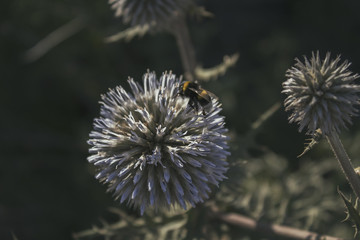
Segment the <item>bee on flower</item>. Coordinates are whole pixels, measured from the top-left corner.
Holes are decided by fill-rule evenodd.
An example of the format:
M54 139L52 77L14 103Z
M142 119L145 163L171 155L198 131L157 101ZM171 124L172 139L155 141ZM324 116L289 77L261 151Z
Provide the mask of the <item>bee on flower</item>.
M219 182L224 179L228 164L225 158L229 155L224 117L220 115L221 107L218 99L212 98L211 105L206 117L198 113L189 104L190 98L179 96L179 89L182 85L181 79L171 73L163 73L159 80L154 73L148 72L144 74L142 86L129 77L128 82L133 93L126 92L120 85L102 96L100 117L94 119L94 126L87 144L91 146L88 161L96 167L96 178L108 186L108 191L112 192L115 198L136 208L143 214L146 209L151 206L156 210L178 205L185 209L189 206L195 207L197 203L202 202L209 197L212 185L218 186Z

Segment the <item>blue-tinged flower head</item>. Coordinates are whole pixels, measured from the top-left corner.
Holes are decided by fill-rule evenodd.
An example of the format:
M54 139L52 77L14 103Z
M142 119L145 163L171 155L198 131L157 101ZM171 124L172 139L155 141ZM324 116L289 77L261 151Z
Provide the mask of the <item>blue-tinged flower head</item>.
M194 0L109 0L109 3L112 4L112 8L115 9L115 16L122 17L124 23L127 24L129 23L133 26L138 25L142 26L151 24L160 25L166 24L179 14L183 14Z
M147 207L152 206L156 209L173 206L178 204L185 209L189 204L194 207L196 203L202 202L209 197L210 185L216 185L225 178L224 174L227 170L227 165L226 159L229 154L227 142L228 138L225 134L227 130L224 126L224 117L218 114L221 110L220 104L217 99L212 99L212 108L204 115L197 112L187 104L189 100L179 95L179 87L182 81L171 73L163 73L159 80L156 77L155 73L147 72L143 78L143 87L129 77L128 82L133 93L129 93L119 86L102 95L100 117L94 120L94 128L87 143L91 146L88 161L97 167L96 179L108 185L108 191L113 192L114 197L122 203L126 201L130 205L140 209L142 215Z
M359 105L359 98L360 86L355 81L360 75L354 74L347 68L351 65L346 61L340 64L340 56L333 60L330 59L330 53L327 53L325 59L321 61L319 52L312 53L312 57L309 61L305 56L303 64L298 58L295 65L287 71L286 76L288 78L283 84L283 91L287 96L284 103L286 111L292 112L289 118L289 122L298 122L300 131L307 127L307 133L313 135L317 129L321 129L323 134L328 135L333 131L339 133L342 128L346 128L346 124L351 124L351 116L357 115L357 105Z

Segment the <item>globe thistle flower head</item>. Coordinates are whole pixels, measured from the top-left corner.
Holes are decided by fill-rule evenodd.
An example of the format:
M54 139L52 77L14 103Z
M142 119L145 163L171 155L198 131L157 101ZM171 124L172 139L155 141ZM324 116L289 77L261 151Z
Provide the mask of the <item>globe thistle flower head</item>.
M115 9L115 16L122 17L124 23L127 24L129 23L133 26L138 25L142 26L147 25L155 25L157 26L166 24L179 14L184 13L193 1L194 0L109 0L109 3L112 4L112 8Z
M155 73L147 72L143 78L143 87L132 79L127 80L133 93L128 93L120 86L110 90L102 96L100 116L94 120L94 128L90 134L89 145L91 145L88 161L97 167L96 179L108 185L108 191L113 192L114 197L122 203L126 201L130 205L141 210L141 215L150 206L156 209L178 205L185 209L188 205L192 206L207 199L211 190L209 185L216 185L225 178L224 174L227 170L227 164L226 159L229 154L227 142L228 138L225 134L227 130L224 126L224 117L218 114L221 110L220 104L216 98L212 100L212 108L204 115L195 111L188 104L189 99L183 97L178 94L181 80L171 73L163 73L159 80L156 77Z
M357 105L359 105L359 96L360 86L355 81L360 75L354 74L348 69L351 64L346 61L340 64L340 55L333 60L330 59L330 53L327 53L325 59L321 61L319 52L313 54L310 60L304 57L304 63L297 59L295 65L286 72L287 79L283 84L283 91L287 96L284 103L286 111L292 111L288 122L298 122L300 131L307 127L307 133L313 135L317 129L321 129L323 134L328 135L333 131L339 133L342 128L346 128L347 124L351 124L351 116L357 115Z

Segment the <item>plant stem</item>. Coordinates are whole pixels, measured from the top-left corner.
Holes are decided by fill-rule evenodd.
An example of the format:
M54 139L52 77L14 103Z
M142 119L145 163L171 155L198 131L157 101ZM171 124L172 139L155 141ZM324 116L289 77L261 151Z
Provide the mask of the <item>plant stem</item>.
M55 30L49 34L30 49L25 52L24 56L24 60L28 63L34 62L38 60L55 47L80 31L86 26L87 22L87 16L78 16L69 22L63 25Z
M176 40L180 54L182 63L185 73L185 78L190 81L194 81L196 63L195 52L192 42L191 43L189 32L186 24L185 17L186 16L180 15L182 16L178 16L174 22L169 30L174 36Z
M350 159L347 154L341 142L337 133L331 133L331 134L327 136L327 139L345 175L356 196L360 199L360 179L358 175L355 172Z
M276 102L259 117L256 121L251 124L251 132L257 132L261 126L262 126L264 122L270 118L274 113L280 109L281 105L281 103L280 102Z
M220 213L213 205L212 211L217 218L227 223L241 227L247 229L255 231L260 232L268 237L271 236L284 238L288 238L296 240L319 240L323 239L330 240L344 240L344 239L320 234L290 227L279 225L272 224L260 223L252 219L242 215L234 213Z

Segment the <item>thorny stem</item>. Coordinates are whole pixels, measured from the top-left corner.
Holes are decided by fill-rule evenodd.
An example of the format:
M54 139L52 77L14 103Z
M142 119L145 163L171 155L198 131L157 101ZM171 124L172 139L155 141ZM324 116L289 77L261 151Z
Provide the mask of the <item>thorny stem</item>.
M175 19L169 30L174 36L176 40L180 54L183 67L185 72L185 76L186 80L194 81L196 63L195 52L193 45L191 41L190 37L186 23L185 18L182 14Z
M331 134L327 136L327 139L345 175L356 196L360 199L360 181L359 177L355 172L350 159L347 154L341 142L337 133L331 133Z
M344 239L320 234L285 226L272 224L260 223L252 219L242 215L234 213L222 213L214 206L212 206L212 211L215 216L216 217L227 223L251 230L256 231L268 236L270 235L276 237L288 238L296 240L344 240Z

